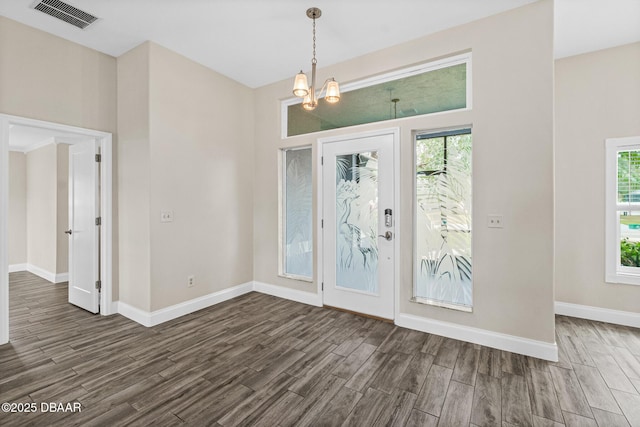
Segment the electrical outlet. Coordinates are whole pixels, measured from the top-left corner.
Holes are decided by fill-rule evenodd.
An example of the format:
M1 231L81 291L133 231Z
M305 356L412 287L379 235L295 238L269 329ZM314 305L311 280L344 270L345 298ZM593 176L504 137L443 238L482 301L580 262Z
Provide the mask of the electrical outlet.
M195 276L193 275L189 275L187 279L187 287L194 287L195 285Z
M490 228L503 228L504 226L503 216L501 215L488 215L488 221L487 226Z
M173 211L161 211L161 219L160 217L161 222L173 222Z

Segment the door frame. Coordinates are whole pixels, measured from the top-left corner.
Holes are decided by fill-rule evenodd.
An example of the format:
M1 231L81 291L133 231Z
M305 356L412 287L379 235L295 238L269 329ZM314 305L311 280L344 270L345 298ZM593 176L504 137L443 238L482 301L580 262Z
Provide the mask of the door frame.
M9 304L8 261L8 174L10 125L16 125L29 126L50 129L56 131L68 132L94 138L98 141L101 152L101 160L100 177L101 181L100 202L100 214L102 218L100 233L100 261L102 286L100 300L100 315L109 315L114 313L114 305L112 301L112 265L113 261L112 246L112 217L113 211L112 202L113 152L111 133L11 115L0 114L0 345L9 342Z
M347 134L331 137L319 138L316 145L317 153L316 159L317 179L317 191L316 195L317 205L317 214L316 229L318 246L317 251L317 280L318 292L324 304L324 293L323 289L324 275L324 264L323 254L324 250L323 215L324 200L323 193L324 172L323 167L323 150L324 144L388 135L393 135L393 172L394 182L393 187L394 195L393 199L394 221L394 231L395 235L393 248L394 264L393 278L394 278L393 290L394 300L394 320L399 318L400 280L400 256L401 216L400 193L400 127L394 127L377 130Z

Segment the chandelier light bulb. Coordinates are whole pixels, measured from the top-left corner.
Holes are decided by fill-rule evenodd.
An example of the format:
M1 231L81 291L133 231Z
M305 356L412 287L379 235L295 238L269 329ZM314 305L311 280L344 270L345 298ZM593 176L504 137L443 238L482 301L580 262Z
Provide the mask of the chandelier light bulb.
M308 111L314 110L317 105L317 101L312 100L310 94L309 94L304 97L302 104L303 108Z

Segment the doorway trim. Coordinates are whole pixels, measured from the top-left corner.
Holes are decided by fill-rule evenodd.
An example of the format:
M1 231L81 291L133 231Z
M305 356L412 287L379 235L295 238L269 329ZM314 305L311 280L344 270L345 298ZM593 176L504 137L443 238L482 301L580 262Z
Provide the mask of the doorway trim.
M394 267L393 275L394 281L394 322L399 318L400 312L399 308L400 290L400 260L402 212L400 201L400 155L401 133L398 127L348 134L342 134L338 136L319 138L315 147L317 151L316 162L317 177L316 182L317 187L316 198L317 211L316 232L318 245L316 258L317 262L317 289L324 306L323 276L324 272L323 255L324 249L323 226L323 207L324 202L323 191L324 174L323 165L323 144L363 138L387 135L392 135L393 139L394 197L395 236L393 245Z
M100 315L107 315L113 314L114 306L112 302L112 264L113 260L112 247L112 216L113 212L112 201L113 156L112 137L111 133L66 125L22 117L0 114L0 345L9 342L9 300L8 267L8 208L9 174L8 170L10 125L18 125L36 127L77 134L94 138L98 140L101 151L101 169L100 214L102 219L100 233L100 262L102 277L102 290L100 298Z

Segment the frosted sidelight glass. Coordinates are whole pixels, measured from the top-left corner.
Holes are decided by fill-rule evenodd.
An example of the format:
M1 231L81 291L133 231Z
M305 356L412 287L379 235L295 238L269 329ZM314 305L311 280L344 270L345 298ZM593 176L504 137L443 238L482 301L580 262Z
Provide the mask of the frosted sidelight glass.
M377 151L347 154L336 156L336 286L371 293L378 293L378 249L377 242L378 220L378 160Z
M470 311L472 304L472 163L471 135L469 130L464 130L416 136L415 147L416 160L415 247L415 296L417 301Z
M312 219L312 158L311 147L302 149L293 149L284 151L284 166L285 170L284 189L284 240L283 269L285 275L301 276L308 278L312 278L313 258Z

